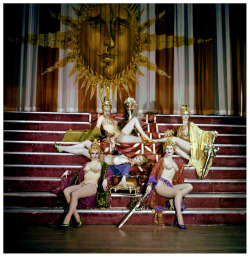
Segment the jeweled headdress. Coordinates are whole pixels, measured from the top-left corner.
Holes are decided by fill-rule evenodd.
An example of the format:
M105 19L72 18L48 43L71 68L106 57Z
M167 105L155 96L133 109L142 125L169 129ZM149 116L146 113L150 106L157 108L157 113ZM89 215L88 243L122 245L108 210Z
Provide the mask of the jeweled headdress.
M128 115L128 112L131 111L131 113L132 117L136 116L138 112L138 105L136 101L133 97L130 97L126 98L123 105L124 109L124 113L127 115Z
M168 137L163 146L163 151L165 152L166 147L168 146L172 146L174 150L176 149L176 145L172 137Z
M96 138L90 147L89 150L90 157L91 155L91 153L94 149L94 151L98 151L99 155L101 155L103 153L100 146L97 141L97 140Z
M102 101L102 110L104 107L108 107L112 108L112 106L108 98L106 97L108 96L105 96Z
M186 110L189 114L190 117L191 113L189 106L188 108L188 105L184 104L183 104L180 110L180 116L181 114L181 117Z

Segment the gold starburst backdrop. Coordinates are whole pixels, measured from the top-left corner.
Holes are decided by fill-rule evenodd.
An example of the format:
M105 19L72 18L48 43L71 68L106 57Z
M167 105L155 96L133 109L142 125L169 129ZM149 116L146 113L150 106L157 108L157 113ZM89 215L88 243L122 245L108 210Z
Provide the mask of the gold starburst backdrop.
M61 32L33 35L28 35L28 43L55 48L59 48L64 50L68 49L72 50L64 58L58 61L51 67L46 70L43 74L65 66L69 63L75 63L69 75L70 76L77 73L75 83L82 79L81 87L85 90L85 98L88 90L91 90L90 98L92 98L99 84L99 95L101 99L105 90L109 98L111 89L113 99L116 89L121 100L122 88L129 94L129 89L133 91L135 85L139 86L136 76L137 73L144 77L144 74L140 71L139 66L144 66L151 70L155 71L159 74L171 78L168 74L160 69L146 57L141 54L146 51L160 50L173 45L173 37L166 37L166 35L146 34L145 30L153 24L166 13L164 12L140 25L139 21L144 10L139 12L139 8L138 4L84 4L77 8L72 7L78 19L73 19L69 16L63 16L59 14L50 14L55 18L60 20L62 24L69 26L70 29L65 32Z

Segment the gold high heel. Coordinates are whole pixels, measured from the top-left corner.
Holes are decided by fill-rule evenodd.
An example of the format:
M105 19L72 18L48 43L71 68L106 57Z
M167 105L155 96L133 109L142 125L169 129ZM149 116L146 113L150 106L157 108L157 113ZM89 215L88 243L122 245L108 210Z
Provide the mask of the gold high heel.
M142 139L144 143L153 143L155 142L151 140L146 138L147 137L141 137L141 139Z
M64 150L59 149L55 141L54 145L55 149L60 153L64 152L62 151Z

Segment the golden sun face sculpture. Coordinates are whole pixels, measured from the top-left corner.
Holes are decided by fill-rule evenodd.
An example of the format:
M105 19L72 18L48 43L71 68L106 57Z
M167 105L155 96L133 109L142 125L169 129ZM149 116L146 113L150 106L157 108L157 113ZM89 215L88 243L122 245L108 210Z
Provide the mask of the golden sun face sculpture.
M29 35L28 43L35 43L43 46L47 46L71 50L64 59L59 60L51 67L47 69L44 73L50 72L58 68L64 67L68 63L73 62L75 64L69 75L70 77L77 72L75 83L83 79L81 88L85 88L85 97L90 88L91 92L90 98L92 98L99 83L99 95L101 100L104 90L109 98L111 88L113 99L114 98L116 87L121 100L121 90L125 89L129 96L129 89L133 90L133 84L138 85L136 76L136 72L144 76L138 66L144 66L151 70L155 71L159 74L169 77L165 72L159 69L144 56L140 54L145 51L159 50L166 47L166 35L159 36L143 33L146 29L155 23L156 19L160 18L165 14L163 13L139 25L139 21L143 11L139 12L139 8L138 4L82 4L79 9L72 7L78 19L73 19L68 16L63 16L59 14L52 14L54 18L58 19L65 25L70 27L69 31L35 35Z

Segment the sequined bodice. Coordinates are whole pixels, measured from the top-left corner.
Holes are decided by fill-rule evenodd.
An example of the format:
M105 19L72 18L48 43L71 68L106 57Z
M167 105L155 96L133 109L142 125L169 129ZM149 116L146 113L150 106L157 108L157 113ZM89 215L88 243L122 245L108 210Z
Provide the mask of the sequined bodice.
M177 132L177 137L179 137L189 142L190 142L190 138L188 125L186 129L185 130L183 126L180 126Z
M84 177L84 181L81 183L84 184L92 183L96 185L98 184L98 181L101 175L101 163L98 161L93 161L88 163L87 163L85 167L84 168L85 173Z
M115 119L111 117L112 118L106 118L106 116L103 120L102 125L104 129L107 133L112 135L112 134L114 134L113 136L116 138L121 134L121 132L118 127L117 123L118 123Z

